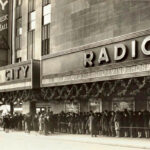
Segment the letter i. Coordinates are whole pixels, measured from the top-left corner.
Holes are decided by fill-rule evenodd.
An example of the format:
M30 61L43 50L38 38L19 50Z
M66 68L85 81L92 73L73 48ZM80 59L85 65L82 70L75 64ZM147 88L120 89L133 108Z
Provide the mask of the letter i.
M135 39L133 42L132 40L132 51L131 49L132 55L131 53L132 57L132 58L136 58L136 53L137 43Z

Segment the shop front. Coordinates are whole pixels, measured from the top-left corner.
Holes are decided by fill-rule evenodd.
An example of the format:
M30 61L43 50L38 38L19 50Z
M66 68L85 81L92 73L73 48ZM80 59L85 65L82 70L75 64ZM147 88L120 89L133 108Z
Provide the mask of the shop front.
M49 103L53 101L57 101L59 103L64 103L69 100L70 105L67 105L67 110L72 111L72 109L82 111L89 111L100 112L104 110L114 110L114 111L127 109L130 110L140 110L149 109L149 95L150 65L149 61L150 57L150 31L148 30L133 33L87 45L57 54L52 54L48 56L44 56L41 62L41 82L42 94L45 100ZM78 103L79 107L72 105L72 103Z
M40 65L39 61L33 60L29 61L16 64L14 64L3 67L0 68L0 101L1 105L10 105L10 110L12 114L14 110L19 109L22 113L26 113L25 114L30 112L33 113L35 112L35 102L39 99L38 96L40 97L40 95L38 94L40 90L39 77L40 79Z

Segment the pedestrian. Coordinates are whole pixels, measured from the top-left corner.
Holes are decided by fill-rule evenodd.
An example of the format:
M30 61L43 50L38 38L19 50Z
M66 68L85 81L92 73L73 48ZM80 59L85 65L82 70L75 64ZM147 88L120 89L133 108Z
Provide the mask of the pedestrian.
M10 122L9 115L7 113L5 116L4 114L3 121L3 129L7 134L9 131L9 126Z
M149 138L149 117L150 119L149 113L146 109L143 113L144 125L144 134L146 138Z
M120 137L120 129L121 119L121 115L120 111L117 111L114 117L114 118L115 125L116 137Z
M109 111L105 110L102 115L102 133L103 135L107 135L108 137L109 133L109 117L108 112Z
M44 135L48 135L49 129L49 116L45 114L44 119Z
M110 122L111 135L113 138L115 135L115 123L114 119L115 115L115 112L112 111L111 114L109 124Z
M39 119L37 114L36 113L33 117L32 122L33 126L33 130L37 132L39 130L39 126L38 119Z
M144 128L144 121L143 114L140 110L137 115L137 120L136 124L137 128L138 138L142 138L142 132Z
M129 135L129 115L127 111L124 111L123 114L122 121L122 125L123 129L122 132L123 130L123 135L124 137L128 137Z
M89 130L91 134L92 138L94 135L96 137L97 136L96 131L96 120L94 115L95 114L91 112L91 115L89 117Z

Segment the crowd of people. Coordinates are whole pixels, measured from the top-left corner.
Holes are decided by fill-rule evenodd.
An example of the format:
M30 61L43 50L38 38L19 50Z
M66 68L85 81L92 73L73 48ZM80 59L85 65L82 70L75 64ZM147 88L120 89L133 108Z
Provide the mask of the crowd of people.
M39 133L40 134L48 135L49 134L59 133L78 134L91 134L91 136L95 136L100 135L116 137L136 137L140 138L144 137L146 138L150 138L150 112L146 111L137 111L139 112L123 110L125 111L109 111L105 110L104 112L100 113L93 113L92 111L88 112L72 113L68 113L62 112L59 114L53 114L53 112L41 112L37 114L33 115L28 114L24 115L15 113L14 115L6 114L8 115L3 116L2 123L2 124L4 131L8 132L9 130L13 130L24 131L28 133L30 133L30 131L35 131Z

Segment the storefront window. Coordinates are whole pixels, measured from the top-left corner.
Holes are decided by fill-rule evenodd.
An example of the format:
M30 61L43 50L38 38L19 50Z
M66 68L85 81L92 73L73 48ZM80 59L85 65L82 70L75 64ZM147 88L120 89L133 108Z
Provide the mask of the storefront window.
M134 112L135 108L135 102L133 98L117 98L113 100L112 106L113 108L112 107L113 111L124 111L126 109L130 111L131 110L133 110Z
M72 112L76 113L80 112L80 104L77 102L68 102L65 104L65 108L66 112Z
M102 103L101 99L90 99L89 102L89 111L97 112L101 112L102 110Z

